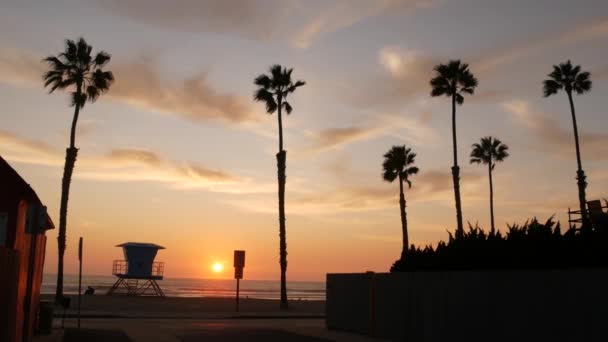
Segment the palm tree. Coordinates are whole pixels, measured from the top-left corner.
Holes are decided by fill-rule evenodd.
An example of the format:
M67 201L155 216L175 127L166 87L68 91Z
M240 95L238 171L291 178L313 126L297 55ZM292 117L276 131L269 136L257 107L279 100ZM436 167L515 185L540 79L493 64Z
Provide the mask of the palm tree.
M472 145L472 150L470 156L470 164L484 164L488 166L490 197L491 232L492 236L495 232L494 214L493 195L493 182L492 173L497 162L501 162L509 156L508 150L508 146L502 143L499 139L489 136L487 137L481 138L480 143L476 143Z
M384 155L383 170L383 179L388 182L392 182L397 179L399 180L400 200L400 209L402 228L402 232L403 244L402 248L401 259L404 260L409 246L409 242L407 225L406 204L404 193L403 184L405 181L411 189L411 182L408 177L418 173L419 169L414 165L416 154L404 145L405 146L394 146Z
M586 197L585 190L587 185L586 181L586 177L582 167L580 152L579 139L575 110L572 95L573 91L579 95L583 94L591 90L592 85L589 72L581 72L581 65L573 66L570 60L566 61L568 62L553 66L553 71L548 75L549 79L543 81L544 98L552 95L557 94L559 90L564 90L568 96L573 124L577 164L577 180L579 196L579 202L582 220L582 227L587 228L589 223L586 208Z
M49 93L53 93L56 89L71 90L71 106L75 108L70 133L70 144L66 151L66 157L62 183L62 187L60 207L60 219L58 239L58 265L56 295L55 300L59 303L63 297L63 260L66 244L67 211L70 185L78 150L75 146L75 136L79 113L87 101L95 102L101 94L107 92L114 79L113 73L102 69L110 60L110 55L103 51L98 52L93 58L91 54L93 48L81 37L77 42L70 40L65 40L65 51L55 56L48 56L42 61L48 63L50 70L43 74L45 88L50 86Z
M278 193L279 203L280 243L281 292L281 298L280 305L281 309L288 309L286 282L287 257L285 219L285 210L286 152L283 148L282 110L284 109L288 115L292 112L292 107L287 100L288 95L292 93L299 87L305 85L305 82L299 80L293 83L291 76L293 69L284 68L280 65L274 65L269 68L270 75L262 74L255 78L254 83L258 87L254 94L254 101L265 102L267 114L271 114L278 110L279 147L279 151L276 156L278 169Z
M468 64L463 63L459 60L451 60L446 64L440 64L435 67L436 76L430 80L430 84L432 88L431 96L435 97L444 95L452 98L452 125L453 155L454 163L452 167L452 174L454 186L456 212L457 216L457 233L461 234L464 232L463 228L460 189L460 179L459 174L460 169L458 165L457 150L456 119L456 104L462 105L464 101L464 94L474 94L474 91L478 84L477 80L468 68Z

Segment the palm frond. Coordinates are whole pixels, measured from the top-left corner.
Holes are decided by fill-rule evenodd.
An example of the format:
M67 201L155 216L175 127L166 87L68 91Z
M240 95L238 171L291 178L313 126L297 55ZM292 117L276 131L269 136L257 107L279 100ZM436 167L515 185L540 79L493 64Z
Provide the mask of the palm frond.
M100 69L96 69L94 73L92 75L92 85L96 87L101 92L106 92L109 88L109 87L114 80L114 78L113 73L109 71L105 72Z
M575 92L580 95L591 90L592 86L592 82L590 79L590 73L588 72L580 72L576 77L573 83L573 87L572 87Z
M412 175L417 174L419 171L418 167L412 165L415 161L416 154L410 151L412 150L404 146L393 146L388 152L384 154L384 160L382 165L383 169L383 179L386 181L391 182L398 178L400 178L411 186L408 175Z
M286 101L285 100L282 104L287 114L291 114L292 110L292 108L290 104Z
M267 90L263 88L262 88L255 90L254 96L254 100L260 102L264 102L266 105L266 109L267 113L271 114L275 112L277 108L278 107L276 102L272 93L271 93Z
M577 94L582 94L591 90L592 83L590 79L590 73L585 71L581 71L581 66L579 65L573 66L570 60L553 66L553 71L548 75L548 79L543 81L543 93L544 97L548 97L563 89L569 94L573 91Z
M406 170L406 174L409 175L413 175L418 173L419 172L419 168L414 166L412 167L411 167Z
M72 92L71 95L71 106L78 106L79 108L83 108L87 100L87 94L85 93Z
M255 78L254 83L255 85L260 86L267 90L270 89L272 82L272 81L269 76L265 74L262 74Z
M456 95L455 93L455 98L456 102L458 105L462 105L464 101L464 97L461 94L457 93Z
M51 92L60 87L63 83L63 72L54 70L50 70L50 71L45 72L42 77L45 82L44 81L44 86L47 87L52 84L54 87Z
M470 94L468 95L473 95L474 93L475 88L473 87L463 87L460 89L461 93Z
M560 63L559 68L564 75L568 75L571 74L572 70L572 65L570 60L569 60L565 63Z
M478 85L478 81L471 72L467 69L460 75L459 76L459 84L461 88L461 92L462 91L469 94L473 94L475 89Z
M67 68L66 64L61 61L58 57L54 56L49 56L45 58L42 60L47 63L54 70L58 71L62 71L66 69Z
M92 57L91 56L92 46L90 46L82 37L78 39L77 46L77 55L78 61L79 61L85 65L89 65L91 61Z
M293 71L293 68L287 69L288 68L284 68L281 74L281 82L280 82L283 87L285 87L289 88L292 82L291 79L291 75Z
M480 142L472 145L472 149L470 155L470 164L491 164L494 162L501 162L509 156L508 151L508 146L503 143L498 139L490 136L480 138ZM493 168L495 164L491 167Z
M548 97L555 94L564 87L559 83L553 79L543 80L543 93L544 97Z
M102 67L110 61L111 57L112 56L108 53L104 51L99 51L101 52L98 52L95 58L94 62L97 67Z
M393 171L388 169L384 169L383 172L382 176L383 180L387 181L388 182L392 182L397 178L398 174Z
M86 87L86 94L88 98L88 100L92 102L93 103L97 100L100 94L100 90L96 86L90 85Z
M289 93L293 93L297 88L306 84L306 82L299 80L294 84L291 84L288 89L287 92Z
M98 52L93 62L91 54L93 48L82 37L76 42L67 38L65 42L65 47L64 51L56 56L49 56L42 60L49 65L50 70L43 74L44 86L49 88L50 94L57 89L64 89L71 88L74 90L71 94L71 105L82 108L87 100L93 102L98 99L101 94L107 91L114 80L112 72L100 69L109 62L110 56L107 52L103 51Z
M411 188L412 187L412 183L409 179L405 178L405 182L408 186L408 188Z
M290 103L286 101L287 95L293 92L298 88L306 84L305 82L299 80L295 83L292 83L291 78L293 69L283 68L280 64L276 64L269 67L269 74L262 74L254 79L254 84L261 87L254 92L254 101L265 102L267 111L268 113L272 113L278 109L278 102L281 102L282 109L284 109L289 115L293 109Z
M553 66L553 71L547 75L553 80L561 82L564 77L564 75L560 66L556 65Z
M445 78L439 76L432 79L431 78L430 84L432 88L431 91L431 96L434 97L445 95L447 96L451 96L451 89L449 84Z
M474 90L478 85L478 81L470 71L468 63L463 63L459 60L451 60L446 64L440 64L434 67L436 73L434 78L431 79L430 84L432 88L431 95L432 97L445 95L450 96L455 96L456 101L460 106L464 101L462 94L474 94Z
M77 48L76 44L73 40L67 39L65 41L65 47L64 52L59 55L60 57L64 58L67 62L72 63L76 63L77 59L78 59L77 52Z
M275 64L276 65L272 65L269 69L271 77L272 82L271 85L272 88L276 88L278 89L281 85L282 68L281 65Z

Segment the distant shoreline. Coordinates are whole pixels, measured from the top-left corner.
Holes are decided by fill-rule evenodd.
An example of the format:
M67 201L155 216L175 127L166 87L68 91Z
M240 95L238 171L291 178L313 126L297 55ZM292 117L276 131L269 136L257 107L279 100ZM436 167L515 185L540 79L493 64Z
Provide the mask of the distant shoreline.
M192 280L215 281L237 281L232 278L207 278L185 277L179 277L165 276L164 279L167 280ZM325 279L321 280L292 280L288 279L287 282L290 283L324 283L327 281ZM279 282L281 279L253 279L245 278L240 281L271 282ZM107 274L83 274L83 277L114 277L113 275ZM43 277L56 279L56 273L43 273ZM63 277L78 277L78 273L65 273Z
M232 279L227 280L211 279L186 279L166 278L157 282L167 297L174 297L195 298L206 297L221 298L234 297L236 289L236 281ZM241 280L240 289L241 298L280 299L280 281L273 281ZM326 286L325 282L287 282L289 298L311 300L325 300ZM83 275L82 282L82 292L90 286L95 289L95 294L106 294L116 281L116 277L110 275L102 276L95 276ZM64 279L64 294L73 295L78 293L78 276L66 275ZM41 293L51 295L55 293L56 285L56 279L45 276L42 283Z

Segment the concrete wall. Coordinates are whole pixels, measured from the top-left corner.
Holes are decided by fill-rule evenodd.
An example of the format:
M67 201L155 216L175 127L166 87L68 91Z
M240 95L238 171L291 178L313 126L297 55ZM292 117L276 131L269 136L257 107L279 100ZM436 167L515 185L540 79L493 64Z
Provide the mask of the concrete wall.
M378 337L408 341L608 341L608 269L574 269L568 270L457 271L445 272L420 272L367 274L327 274L327 284L326 320L328 328L352 331Z

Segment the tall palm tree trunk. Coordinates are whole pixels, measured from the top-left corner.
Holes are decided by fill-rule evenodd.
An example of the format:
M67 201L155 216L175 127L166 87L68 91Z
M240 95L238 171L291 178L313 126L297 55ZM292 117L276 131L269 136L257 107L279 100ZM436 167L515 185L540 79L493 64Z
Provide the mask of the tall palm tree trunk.
M406 207L406 203L404 194L402 177L399 175L400 193L400 209L402 228L402 232L403 246L401 256L401 260L405 260L406 255L409 248L409 241L407 225Z
M582 168L581 156L580 155L579 138L576 117L571 91L567 92L570 105L573 124L575 141L575 145L577 161L577 180L579 200L582 222L582 228L588 229L590 228L586 208L586 192L585 194L587 183L585 174Z
M62 188L60 204L60 217L58 237L58 262L57 281L55 301L57 304L61 304L63 297L63 281L64 257L66 245L66 238L67 216L69 193L72 176L78 150L75 146L75 141L76 127L78 119L80 106L76 105L71 129L70 140L70 147L66 149L66 154L64 170L62 181ZM80 89L79 87L78 93L80 93Z
M452 122L453 144L453 150L454 164L452 168L451 168L453 179L455 198L455 202L457 218L457 234L461 234L465 231L463 230L462 215L461 202L460 189L459 168L457 158L457 148L456 125L456 100L455 95L452 95Z
M491 225L491 233L494 234L495 232L494 210L493 199L493 189L492 168L492 162L490 161L488 165L489 179L490 199L490 205Z
M279 151L277 155L278 179L279 214L280 231L279 235L280 239L280 257L281 279L281 294L280 309L288 309L286 281L287 257L285 215L285 195L286 173L286 151L283 150L282 112L282 99L279 95L278 102L278 114L279 136Z

